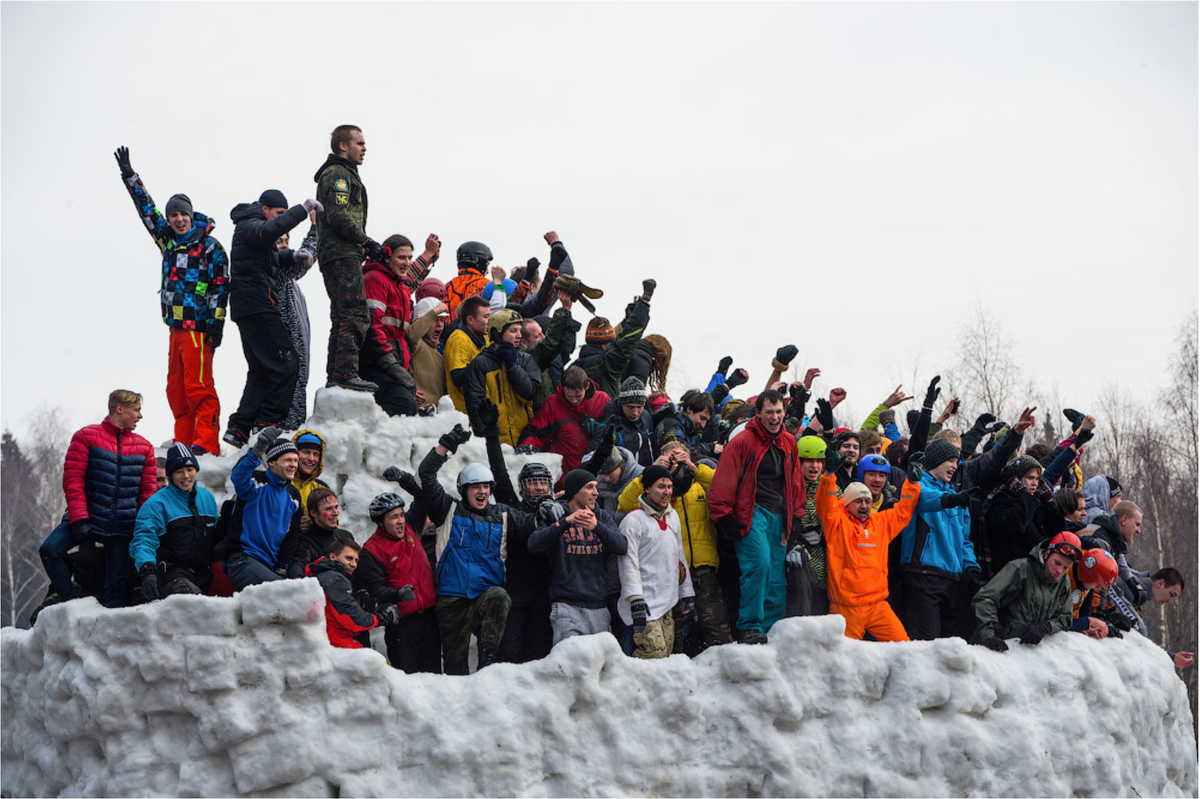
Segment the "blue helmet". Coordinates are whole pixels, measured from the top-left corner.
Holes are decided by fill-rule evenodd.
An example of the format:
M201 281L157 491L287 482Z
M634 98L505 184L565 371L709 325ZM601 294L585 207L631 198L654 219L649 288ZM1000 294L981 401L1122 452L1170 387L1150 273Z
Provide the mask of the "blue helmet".
M869 454L861 458L858 465L857 477L860 482L865 473L873 471L881 472L890 475L891 471L890 465L886 458L882 455L876 454Z

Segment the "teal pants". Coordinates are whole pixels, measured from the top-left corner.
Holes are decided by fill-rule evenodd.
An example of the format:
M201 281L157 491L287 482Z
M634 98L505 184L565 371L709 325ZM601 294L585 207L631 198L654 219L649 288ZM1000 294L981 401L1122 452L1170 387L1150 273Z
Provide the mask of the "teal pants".
M786 579L785 560L786 548L782 542L784 533L783 516L768 512L756 504L747 534L735 543L741 573L740 580L740 601L738 627L744 631L753 629L765 634L774 623L783 617L786 605Z

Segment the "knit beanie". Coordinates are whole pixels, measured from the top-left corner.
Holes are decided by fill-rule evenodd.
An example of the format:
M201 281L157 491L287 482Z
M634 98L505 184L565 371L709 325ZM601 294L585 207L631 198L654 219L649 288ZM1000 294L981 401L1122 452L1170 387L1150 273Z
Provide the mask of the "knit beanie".
M596 476L584 469L575 469L568 473L564 479L563 487L564 491L563 499L570 502L575 495L585 486L590 482L596 481Z
M648 489L661 479L665 478L673 481L670 471L658 464L653 464L641 473L642 484L644 489Z
M924 454L923 467L926 472L930 471L945 462L959 457L959 449L946 439L935 439L928 444Z
M295 438L294 442L298 450L305 449L314 449L319 451L323 451L324 447L322 440L316 434L309 432L305 432L300 434Z
M625 458L619 449L614 447L612 451L601 467L601 474L608 474L623 466L625 462Z
M284 439L279 441L270 448L266 454L266 462L270 463L287 453L299 453L295 444L289 440Z
M180 443L174 443L168 451L166 458L165 472L169 476L182 468L189 466L199 470L198 460L191 450L186 444Z
M645 404L647 399L647 392L646 385L637 377L632 376L625 379L621 385L618 400L618 405L629 404Z
M1122 493L1122 488L1119 482L1110 476L1106 476L1109 488L1109 495L1111 499Z
M414 319L419 319L432 310L443 301L433 296L429 296L421 299L416 304L414 312ZM443 312L437 315L443 318L448 317L448 312Z
M275 189L268 189L261 194L257 204L271 208L287 208L288 204L284 194L280 191Z
M854 501L860 499L872 499L871 491L862 482L852 482L845 488L841 499L845 507Z
M167 202L165 209L165 213L168 217L174 211L179 211L184 213L188 216L194 218L193 208L189 197L185 194L174 194Z
M610 322L606 318L597 316L589 320L585 336L586 343L593 346L602 346L614 342L616 338L615 332Z

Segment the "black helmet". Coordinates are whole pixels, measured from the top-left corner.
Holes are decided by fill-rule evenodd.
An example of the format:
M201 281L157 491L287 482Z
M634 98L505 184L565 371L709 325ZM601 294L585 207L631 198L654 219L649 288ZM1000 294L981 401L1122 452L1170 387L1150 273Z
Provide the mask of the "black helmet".
M376 523L380 523L385 516L393 510L397 508L405 509L405 501L400 495L392 492L388 492L376 496L371 502L368 510L370 519Z
M457 253L457 263L460 268L465 266L483 272L487 269L488 264L492 261L493 257L491 250L485 244L475 241L468 241L459 246Z
M548 468L543 464L539 462L529 462L523 466L518 477L518 484L522 495L526 493L526 484L533 481L545 481L548 487L553 483L553 478Z

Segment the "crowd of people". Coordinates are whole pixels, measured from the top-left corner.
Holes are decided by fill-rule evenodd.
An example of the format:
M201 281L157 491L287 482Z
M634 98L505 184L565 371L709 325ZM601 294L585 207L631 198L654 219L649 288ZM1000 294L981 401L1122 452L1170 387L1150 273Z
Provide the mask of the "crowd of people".
M1131 563L1143 513L1111 476L1082 474L1079 456L1096 431L1096 418L1064 408L1073 432L1055 446L1024 442L1037 410L1027 407L1011 425L985 412L957 433L959 398L950 398L933 417L942 391L935 376L900 431L895 409L911 399L898 387L856 427L834 418L845 389L812 400L819 369L787 382L798 348L780 346L761 389L746 392L750 373L722 357L709 382L673 400L665 390L673 347L661 334L647 334L656 280L645 279L616 324L594 312L604 292L581 281L558 233L544 234L550 252L544 274L536 257L508 272L478 240L457 248L457 273L445 282L432 275L442 245L431 233L418 257L406 236L367 237L367 193L359 173L367 148L360 128L340 125L331 135L331 153L316 174L316 197L291 207L275 188L234 209L231 255L212 237L214 223L177 193L160 213L122 147L115 153L123 180L162 256L161 308L170 333L167 397L175 417L174 442L163 459L133 430L141 416L142 395L119 389L110 395L107 419L74 434L63 475L67 512L40 549L52 589L43 606L89 593L113 608L179 593L225 595L267 581L315 576L325 593L328 640L337 647L370 646L369 631L380 626L389 662L401 670L468 674L471 637L477 640L478 665L535 660L572 635L614 635L629 655L653 659L728 644L764 644L780 618L834 613L844 617L847 637L893 642L958 636L999 652L1074 631L1097 639L1146 632L1143 606L1171 604L1185 587L1177 568L1140 571ZM375 531L349 531L339 526L339 497L320 477L327 442L320 430L304 429L309 323L298 282L314 264L321 270L332 305L326 388L370 392L388 415L432 415L445 395L467 417L425 455L415 475L391 466L380 476L403 490L377 495L368 509ZM221 439L244 452L230 474L237 495L220 506L196 480L202 453L220 453L219 403L210 367L229 305L249 368L240 403ZM460 469L453 496L437 480L450 456L474 435L484 439L489 460ZM511 485L504 446L521 454L560 454L561 476L533 458ZM307 218L313 223L298 249L288 248L289 232ZM1192 652L1169 653L1178 668L1191 666ZM573 316L578 305L592 314L585 325Z

